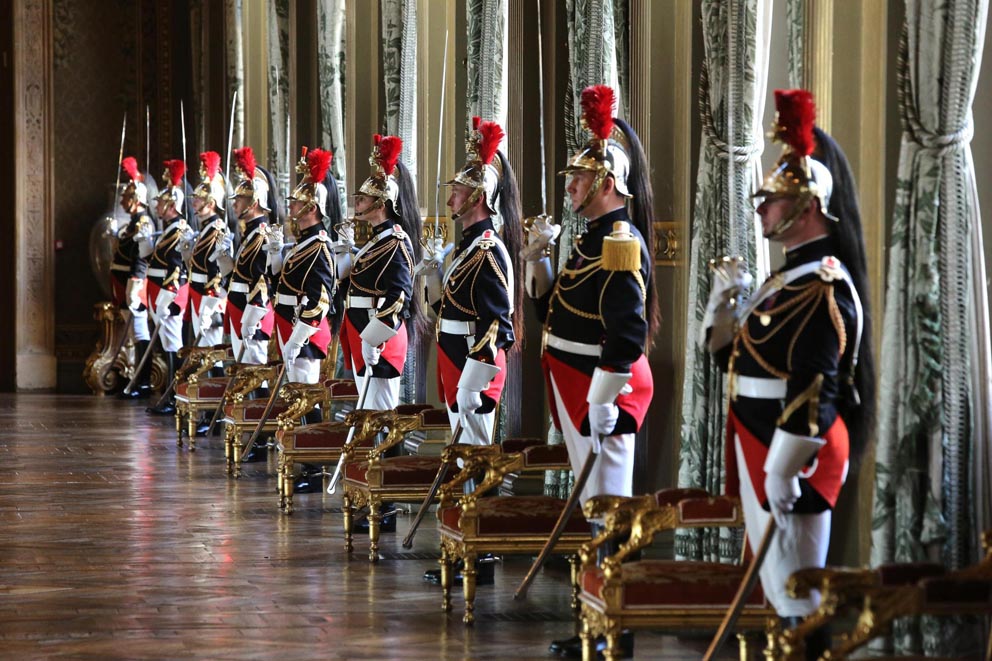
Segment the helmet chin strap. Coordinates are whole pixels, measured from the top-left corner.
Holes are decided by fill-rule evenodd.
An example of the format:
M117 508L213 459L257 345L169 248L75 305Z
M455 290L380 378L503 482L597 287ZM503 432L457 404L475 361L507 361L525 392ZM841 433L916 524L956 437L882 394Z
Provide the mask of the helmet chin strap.
M473 192L459 208L459 209L452 212L452 220L457 220L468 212L480 198L482 190L481 188L475 188Z
M808 195L800 195L797 198L789 214L782 218L765 236L766 239L773 240L778 238L794 224L802 214L811 199Z
M360 220L367 220L367 216L374 211L380 208L384 208L384 203L383 198L376 197L374 203L361 212L356 211L353 218Z
M580 213L585 210L592 200L598 193L604 184L607 174L607 170L601 167L596 170L596 174L594 179L582 201L576 211L576 213Z

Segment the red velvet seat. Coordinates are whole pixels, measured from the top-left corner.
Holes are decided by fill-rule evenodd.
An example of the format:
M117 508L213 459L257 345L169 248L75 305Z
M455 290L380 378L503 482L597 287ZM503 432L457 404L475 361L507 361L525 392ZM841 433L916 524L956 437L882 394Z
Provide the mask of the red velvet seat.
M479 498L476 504L478 526L478 536L496 536L512 534L537 535L550 535L564 508L565 501L551 496L521 496L517 497ZM441 525L453 531L459 531L463 509L457 506L443 508L440 514ZM588 534L588 524L580 511L574 510L565 529L564 533Z
M381 486L391 487L412 486L422 486L429 487L433 482L441 466L441 457L410 455L383 459L379 465L381 473ZM369 461L346 463L346 478L362 484L368 484L367 473L369 466ZM445 483L451 480L456 473L449 471L446 476Z
M210 377L212 378L201 379L197 382L198 392L198 399L202 400L207 399L213 399L218 400L224 393L230 380L229 377ZM189 386L188 382L181 382L175 388L177 396L188 397Z
M242 412L242 420L247 421L256 421L260 420L265 411L268 403L267 398L262 398L234 404L227 404L224 408L224 412L227 417L233 417L236 410L240 409ZM268 420L274 423L278 415L284 412L287 408L286 404L277 400L273 405Z
M688 561L644 560L624 564L621 579L621 602L623 607L678 608L729 608L746 571L745 566ZM597 567L582 571L581 586L585 594L603 600L602 590L604 581L603 570ZM745 603L749 606L761 607L766 605L761 586L757 585Z

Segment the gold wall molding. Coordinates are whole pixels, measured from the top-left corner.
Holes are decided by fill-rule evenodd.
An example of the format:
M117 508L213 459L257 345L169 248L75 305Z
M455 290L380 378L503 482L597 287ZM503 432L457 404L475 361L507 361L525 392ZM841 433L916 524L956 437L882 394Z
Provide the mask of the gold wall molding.
M15 322L16 344L16 385L18 389L54 388L56 384L56 359L54 349L53 163L52 154L52 89L53 77L52 0L17 0L14 5L15 161L15 221L17 290Z

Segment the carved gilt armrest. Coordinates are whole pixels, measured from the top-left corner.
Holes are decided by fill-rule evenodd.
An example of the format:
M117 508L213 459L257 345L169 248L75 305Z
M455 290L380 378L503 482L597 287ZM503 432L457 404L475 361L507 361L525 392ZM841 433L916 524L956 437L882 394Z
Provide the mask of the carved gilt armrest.
M604 559L602 565L604 572L604 576L608 579L618 574L622 562L638 551L649 546L653 541L655 535L662 531L671 530L677 527L679 517L674 506L667 505L663 506L653 505L632 513L633 519L628 540L622 544L616 553Z
M195 384L200 376L210 370L214 364L223 360L229 354L225 348L203 347L184 348L179 351L181 357L185 354L185 360L177 371L176 378L177 383L184 381L190 384Z
M588 499L583 507L583 514L587 520L603 520L603 530L599 535L581 546L578 553L584 568L596 564L597 550L608 541L629 534L636 513L657 507L653 495L647 495L632 497L609 495L599 495Z
M389 429L385 439L372 450L369 455L370 466L379 464L385 453L402 442L407 434L422 427L422 420L420 415L392 415L385 424Z
M234 376L234 380L228 389L225 398L227 402L239 403L243 401L246 395L260 387L263 382L274 379L279 366L265 365L247 365L239 368Z
M290 430L294 428L298 420L315 409L318 404L326 404L328 391L322 384L286 383L280 390L279 397L288 403L287 409L277 416L277 426L279 430Z
M448 470L457 470L458 472L452 479L440 487L439 494L439 510L452 504L458 499L463 498L462 487L467 481L474 478L479 472L486 470L493 458L503 455L500 447L495 445L479 446L464 444L454 444L446 447L442 453L442 463L448 466Z

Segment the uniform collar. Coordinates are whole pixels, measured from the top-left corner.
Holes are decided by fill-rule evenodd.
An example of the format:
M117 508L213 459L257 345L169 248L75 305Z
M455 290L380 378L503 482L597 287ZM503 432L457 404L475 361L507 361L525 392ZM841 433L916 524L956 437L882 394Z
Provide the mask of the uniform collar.
M324 228L322 223L319 223L303 229L301 229L299 238L297 240L301 242L305 240L318 235Z
M613 223L617 221L625 221L630 222L630 218L625 206L607 213L595 219L588 221L586 227L586 231L591 233L594 232L604 231L608 233L612 232Z
M389 229L395 224L388 218L379 224L371 227L371 236L375 237Z
M802 264L814 261L819 261L824 257L834 254L833 242L830 236L825 236L804 243L787 250L784 269L788 269Z
M245 229L245 234L248 234L255 230L266 221L267 217L263 215L255 218L251 220L246 222Z
M463 234L461 242L459 246L459 250L463 250L469 246L472 242L487 230L494 231L494 226L491 217L480 221L463 230Z

